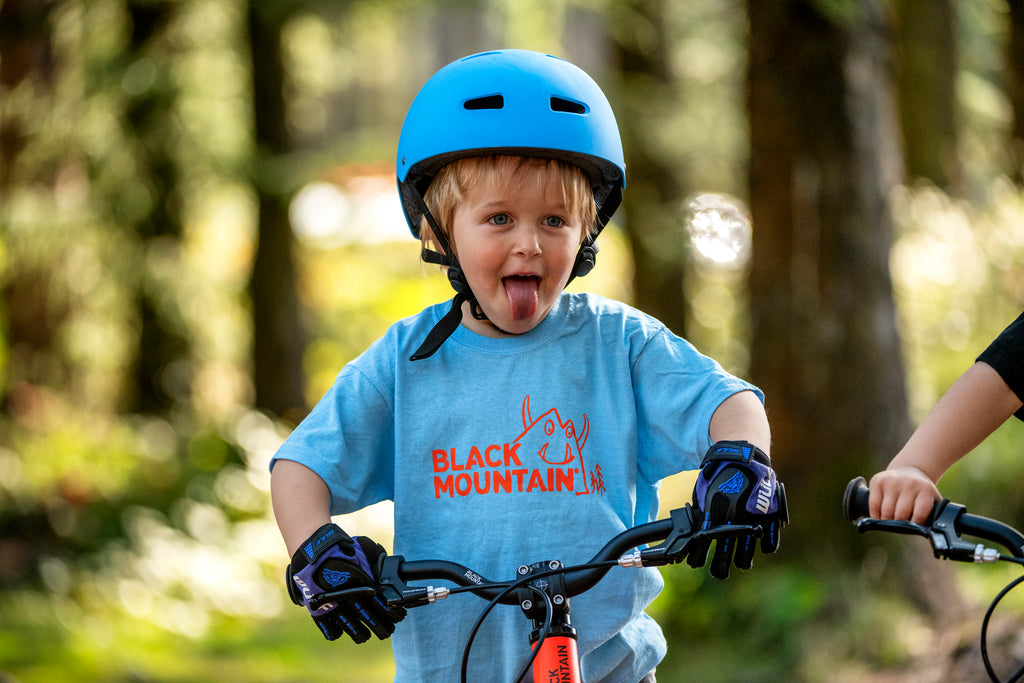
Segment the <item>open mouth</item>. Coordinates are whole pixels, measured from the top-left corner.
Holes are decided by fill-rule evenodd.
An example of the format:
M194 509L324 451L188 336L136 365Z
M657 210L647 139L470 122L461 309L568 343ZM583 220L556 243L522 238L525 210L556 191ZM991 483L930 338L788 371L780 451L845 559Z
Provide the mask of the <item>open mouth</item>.
M532 275L514 275L503 278L502 280L509 303L512 316L514 320L524 320L533 317L536 313L538 306L538 297L540 278Z

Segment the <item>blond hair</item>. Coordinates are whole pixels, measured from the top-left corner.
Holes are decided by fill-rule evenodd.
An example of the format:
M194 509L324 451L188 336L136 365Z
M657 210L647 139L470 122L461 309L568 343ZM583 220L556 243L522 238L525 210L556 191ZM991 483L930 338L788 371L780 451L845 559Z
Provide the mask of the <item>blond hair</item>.
M501 184L507 183L526 168L538 168L554 171L560 185L567 212L585 226L581 238L596 235L596 205L589 178L582 169L565 161L532 157L501 155L490 155L461 158L445 165L433 179L424 197L425 202L447 242L454 248L452 228L455 211L464 198L469 188L490 178L499 180ZM421 222L420 237L425 248L439 248L428 223L425 219Z

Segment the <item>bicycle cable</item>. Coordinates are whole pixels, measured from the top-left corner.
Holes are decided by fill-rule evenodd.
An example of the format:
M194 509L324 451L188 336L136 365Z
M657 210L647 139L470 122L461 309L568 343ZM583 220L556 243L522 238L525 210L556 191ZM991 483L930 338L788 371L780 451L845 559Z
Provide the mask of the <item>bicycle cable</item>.
M1024 582L1024 575L1013 580L999 592L990 604L983 619L981 630L980 646L982 658L987 674L994 683L1013 683L1020 680L1024 673L1024 666L1020 667L1012 677L1003 682L999 679L992 666L988 654L987 637L988 625L997 606L1007 594ZM1024 566L1024 559L1017 558L1003 555L999 555L998 559Z
M508 585L505 589L492 599L478 617L471 630L464 647L461 666L460 679L461 683L468 683L468 666L469 656L473 642L486 617L495 606L500 603L501 599L513 590L519 588L524 581L537 577L528 577ZM529 670L535 660L541 645L551 627L553 608L550 598L545 592L534 586L526 584L525 587L542 596L545 600L546 605L544 628L545 632L543 637L539 639L533 651L523 667L514 679L515 683L519 683Z
M554 606L549 595L544 591L530 584L530 582L550 576L572 572L614 567L619 565L617 560L604 561L571 566L564 566L526 576L506 584L504 589L488 602L477 619L464 646L460 678L461 683L467 683L469 654L474 640L485 619L507 594L521 587L525 587L543 596L545 603L545 620L530 656L514 679L514 683L519 683L528 673L540 651L542 645L550 633L553 619ZM468 586L462 588L457 592L473 592L483 587ZM494 587L494 583L487 587Z

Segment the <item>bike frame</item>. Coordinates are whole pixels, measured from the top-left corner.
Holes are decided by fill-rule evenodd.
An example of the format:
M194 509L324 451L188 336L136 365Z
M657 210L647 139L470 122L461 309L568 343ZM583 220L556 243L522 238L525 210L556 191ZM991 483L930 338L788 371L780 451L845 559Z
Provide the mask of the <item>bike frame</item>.
M477 629L491 609L498 604L518 606L535 627L530 637L531 652L516 682L532 667L534 683L582 683L575 628L570 624L570 598L593 588L612 567L651 567L679 562L694 548L714 540L761 535L761 526L725 525L701 529L702 520L690 505L671 511L669 518L637 526L615 536L585 564L568 567L557 559L518 567L516 580L500 582L491 581L472 569L458 563L440 560L406 560L401 556L384 556L378 572L381 592L389 607L413 608L432 604L457 592L470 592L491 602L478 619L464 650L462 678L465 682L469 650ZM327 602L358 597L351 590L316 594L309 602L312 610ZM411 585L410 581L445 581L455 584L455 588ZM638 548L662 540L654 547ZM354 591L374 591L365 588Z

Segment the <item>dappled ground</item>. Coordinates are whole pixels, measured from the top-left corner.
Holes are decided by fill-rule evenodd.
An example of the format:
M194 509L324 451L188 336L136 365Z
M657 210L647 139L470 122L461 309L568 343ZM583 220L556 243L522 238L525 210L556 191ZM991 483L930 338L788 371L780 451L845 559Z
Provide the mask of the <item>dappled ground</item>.
M864 670L854 663L840 663L834 676L821 679L836 683L987 683L991 680L985 670L979 645L980 624L972 621L930 633L924 644L923 651L901 665L881 670ZM1000 680L1008 680L1024 660L1021 656L1021 638L1024 633L1024 622L1017 618L994 623L991 627L989 649L993 667ZM1017 665L1006 657L1007 653L1017 653Z

